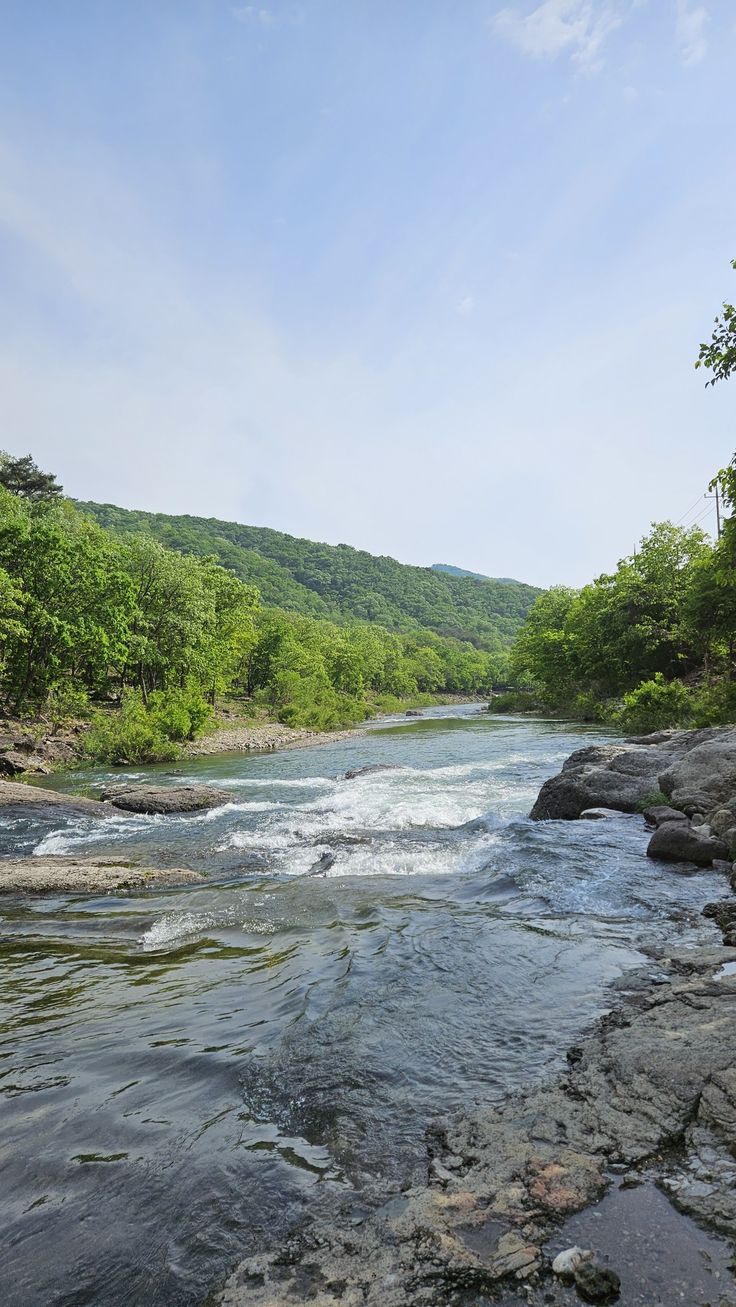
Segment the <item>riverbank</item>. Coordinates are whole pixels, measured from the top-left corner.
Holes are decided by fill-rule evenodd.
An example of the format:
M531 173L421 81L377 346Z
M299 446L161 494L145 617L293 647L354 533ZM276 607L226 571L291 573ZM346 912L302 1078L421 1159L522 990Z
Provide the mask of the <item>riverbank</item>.
M286 1246L246 1259L213 1298L220 1307L290 1307L308 1300L318 1307L421 1307L506 1293L505 1306L572 1302L550 1266L555 1255L585 1237L590 1251L577 1286L585 1302L613 1302L622 1286L626 1305L710 1301L716 1293L721 1307L736 1305L730 1259L736 1232L736 968L736 897L702 907L718 923L729 944L652 950L650 963L625 974L613 987L612 1011L567 1052L567 1072L486 1112L461 1113L435 1124L427 1135L426 1180L389 1195L368 1210L349 1202L294 1230ZM586 818L595 807L633 813L659 798L677 801L681 810L659 808L662 826L698 823L699 837L721 852L706 817L720 826L731 852L736 770L736 730L716 728L698 732L667 732L624 743L578 750L542 788L531 815L539 820ZM627 1218L635 1224L640 1247L658 1247L655 1279L625 1238ZM628 1196L642 1187L654 1196L643 1203ZM665 1192L674 1206L658 1210L659 1191ZM664 861L661 875L677 874Z
M231 709L223 709L210 722L207 729L194 740L182 743L180 757L197 758L226 753L256 753L334 743L365 733L370 722L392 718L399 714L420 716L425 708L441 706L458 706L478 702L477 698L461 695L421 695L394 701L390 708L352 727L324 731L293 727L272 719L264 709L253 716L243 716ZM29 719L0 719L0 780L37 775L45 775L72 768L90 760L84 752L84 739L90 721L80 719L58 726L44 718Z
M425 1307L429 1304L468 1301L523 1282L525 1303L573 1302L572 1296L552 1297L551 1258L575 1240L566 1223L611 1189L633 1190L644 1184L661 1186L680 1210L730 1240L736 1229L733 1153L736 1143L736 950L717 947L672 952L625 976L618 984L618 1002L590 1036L568 1051L568 1072L492 1110L438 1122L428 1138L426 1182L394 1196L369 1213L347 1206L294 1232L286 1248L246 1260L213 1299L221 1307L290 1307L308 1300L317 1307ZM607 1268L637 1289L646 1280L646 1267L633 1265L625 1243ZM736 1302L729 1276L722 1274L719 1287L723 1306ZM599 1245L606 1240L605 1219L594 1228ZM623 1302L657 1302L657 1297L624 1297ZM659 1300L670 1303L683 1286L669 1284L673 1297ZM586 1301L614 1301L606 1294ZM728 1248L720 1246L725 1268Z

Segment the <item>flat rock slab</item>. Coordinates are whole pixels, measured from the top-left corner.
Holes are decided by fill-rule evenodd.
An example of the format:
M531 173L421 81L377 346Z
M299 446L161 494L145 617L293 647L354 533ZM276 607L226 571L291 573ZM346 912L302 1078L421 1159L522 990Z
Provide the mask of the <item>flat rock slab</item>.
M111 787L103 792L103 799L116 808L128 812L153 815L194 812L220 806L232 801L232 794L214 787L194 785L160 786L134 784Z
M47 857L0 858L0 893L30 892L35 893L92 891L97 892L114 892L120 890L143 889L161 886L203 883L206 878L199 873L183 868L154 869L132 865L121 858L83 858L51 856Z
M81 796L62 793L37 786L18 782L0 780L0 808L21 805L30 805L57 806L87 812L100 817L108 815L109 811L99 801Z

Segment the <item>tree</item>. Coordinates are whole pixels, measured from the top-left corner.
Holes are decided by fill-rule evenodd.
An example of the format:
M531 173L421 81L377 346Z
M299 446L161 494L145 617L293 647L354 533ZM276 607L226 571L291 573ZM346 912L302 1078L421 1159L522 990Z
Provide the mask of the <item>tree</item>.
M715 327L710 341L701 343L698 358L695 364L696 368L705 367L714 374L705 385L715 385L717 381L728 379L736 368L736 309L731 303L723 302L722 315L715 318ZM731 266L736 271L736 259Z
M34 502L52 501L61 498L63 494L63 488L52 474L42 472L35 463L30 454L15 459L5 451L0 451L0 484L12 493Z

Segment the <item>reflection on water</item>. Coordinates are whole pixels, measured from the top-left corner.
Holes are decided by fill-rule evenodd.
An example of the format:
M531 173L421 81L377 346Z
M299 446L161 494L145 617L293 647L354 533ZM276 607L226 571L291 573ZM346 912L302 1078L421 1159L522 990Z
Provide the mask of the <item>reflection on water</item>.
M691 879L646 861L641 820L533 825L525 817L541 783L571 750L599 737L558 724L489 719L466 707L383 728L335 745L260 757L233 756L155 770L162 779L211 781L231 789L233 802L213 812L179 817L115 817L101 824L83 815L11 814L1 834L3 852L122 852L161 864L194 866L208 872L208 885L125 897L4 898L0 903L3 1222L9 1247L2 1276L5 1302L15 1307L142 1304L197 1305L228 1268L340 1187L358 1186L366 1197L422 1172L426 1124L438 1111L495 1098L561 1062L565 1048L606 1004L606 984L658 938L707 932L698 908L724 888L711 872ZM396 768L344 780L346 769L381 762ZM84 782L92 790L108 777L89 771Z

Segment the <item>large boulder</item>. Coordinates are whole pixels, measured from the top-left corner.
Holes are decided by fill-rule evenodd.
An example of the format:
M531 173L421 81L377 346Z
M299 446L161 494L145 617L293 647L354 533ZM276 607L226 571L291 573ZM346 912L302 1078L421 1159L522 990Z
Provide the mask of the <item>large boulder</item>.
M715 809L727 807L731 801L736 799L736 728L728 727L693 733L698 739L678 758L673 759L659 777L659 787L675 806L691 816L696 812L707 813Z
M648 798L659 790L658 776L673 760L669 741L661 745L646 745L616 744L584 748L573 753L564 764L561 773L544 783L531 814L533 819L553 819L576 820L587 808L606 807L625 812L638 812Z
M660 825L652 836L647 849L647 855L652 858L696 864L702 866L709 866L716 860L726 859L728 851L725 844L716 838L699 833L689 823L680 821L669 821Z
M195 785L161 786L132 784L108 788L101 797L115 807L128 812L153 815L194 812L220 806L232 801L232 794L214 787Z

